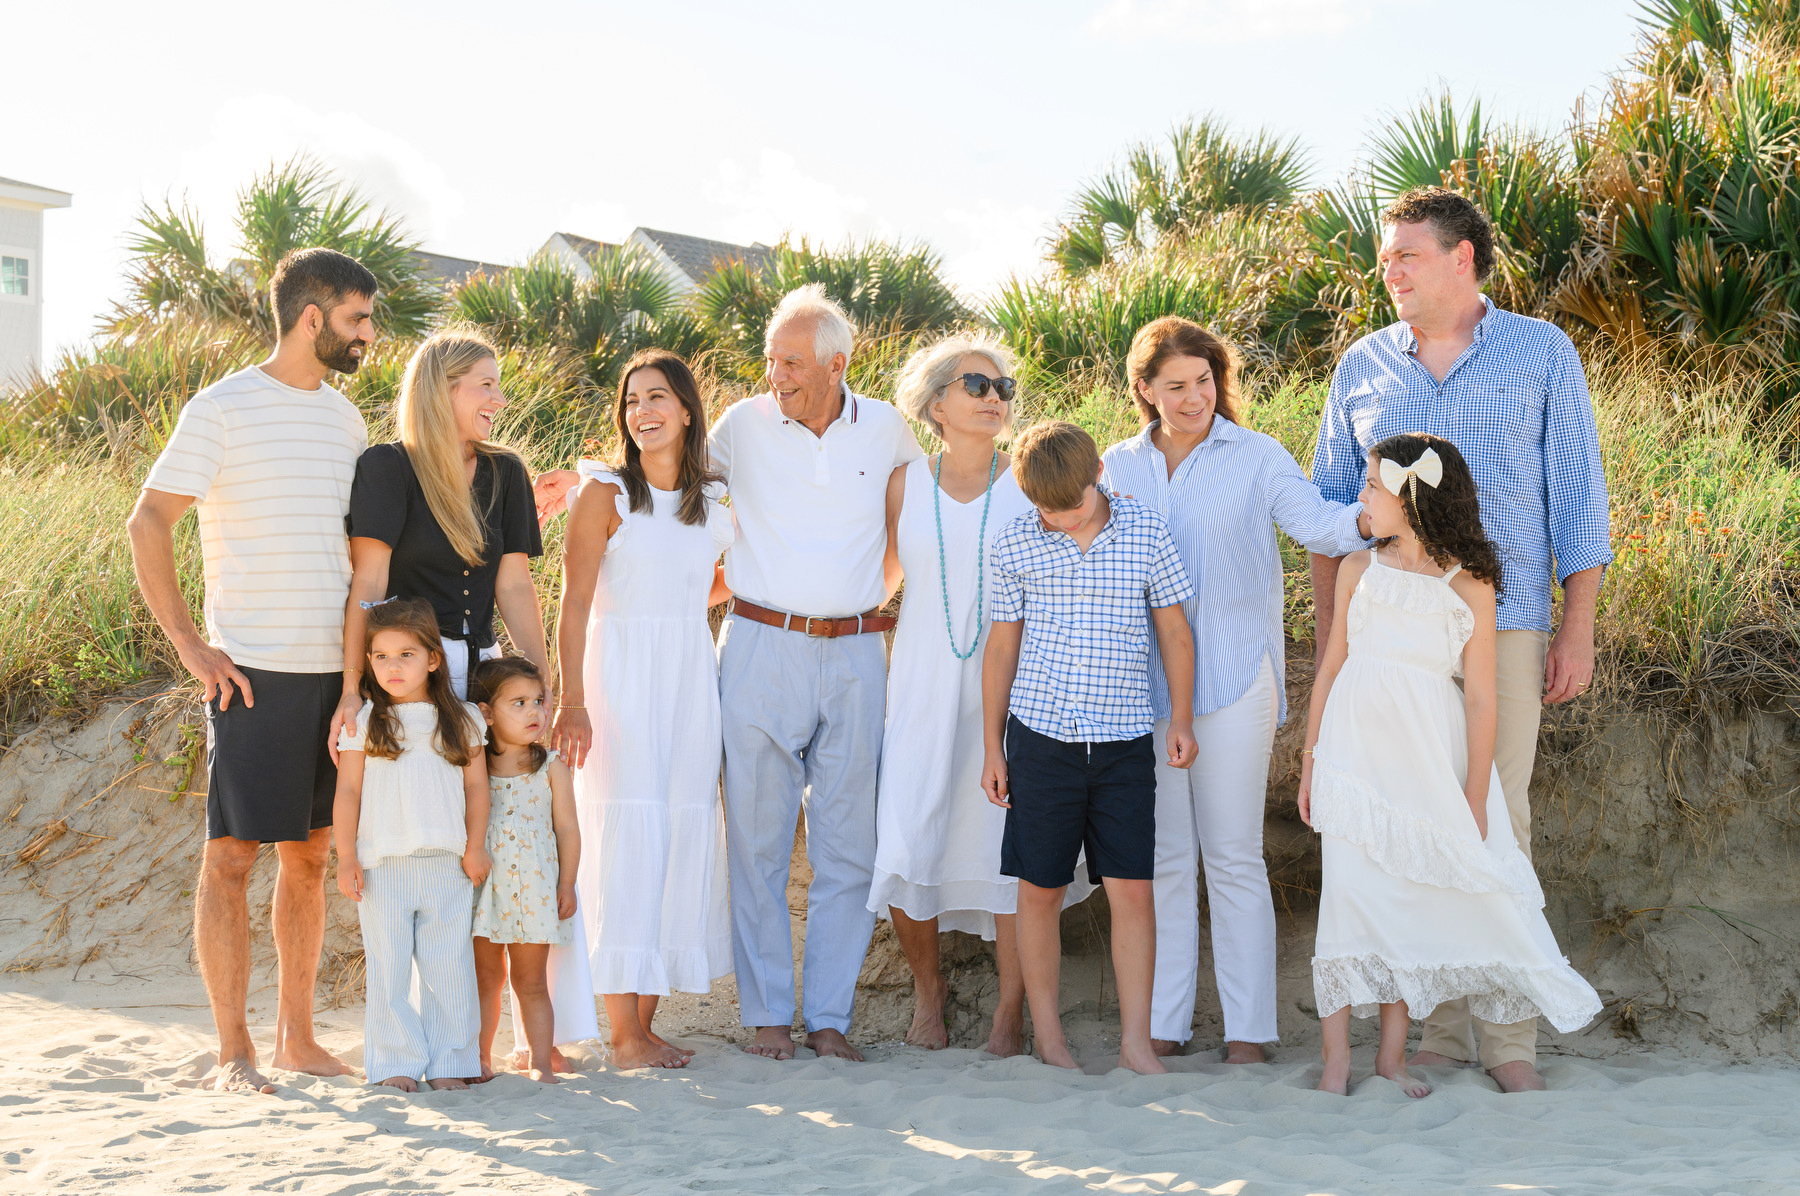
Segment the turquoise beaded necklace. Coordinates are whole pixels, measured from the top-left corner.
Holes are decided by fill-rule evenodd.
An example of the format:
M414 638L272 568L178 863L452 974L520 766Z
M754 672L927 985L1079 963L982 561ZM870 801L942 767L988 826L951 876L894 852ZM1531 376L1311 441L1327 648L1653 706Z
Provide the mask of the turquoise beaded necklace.
M939 453L933 472L933 492L940 562L940 588L943 601L947 633L952 652L958 660L966 660L973 656L979 643L984 606L985 560L985 528L991 504L992 487L997 473L998 451L996 447L990 465L990 475L985 493L980 532L978 536L977 588L977 628L967 652L957 649L947 589L946 554L941 515L941 473L943 453Z

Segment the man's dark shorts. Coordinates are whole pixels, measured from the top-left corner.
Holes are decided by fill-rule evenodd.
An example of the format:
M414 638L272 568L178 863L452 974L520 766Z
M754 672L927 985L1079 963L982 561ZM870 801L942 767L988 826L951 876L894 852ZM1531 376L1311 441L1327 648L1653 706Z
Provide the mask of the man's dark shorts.
M1005 743L1011 807L1007 812L1001 854L1001 872L1046 889L1071 884L1078 855L1085 848L1090 882L1097 884L1104 878L1150 880L1154 877L1155 829L1155 760L1152 736L1098 743L1067 743L1039 733L1009 715Z
M207 838L229 837L254 842L305 841L313 830L331 825L337 772L328 750L327 733L342 690L342 673L284 673L238 666L252 686L255 706L246 706L240 693L234 693L228 709L220 712L216 699L207 704L208 768Z

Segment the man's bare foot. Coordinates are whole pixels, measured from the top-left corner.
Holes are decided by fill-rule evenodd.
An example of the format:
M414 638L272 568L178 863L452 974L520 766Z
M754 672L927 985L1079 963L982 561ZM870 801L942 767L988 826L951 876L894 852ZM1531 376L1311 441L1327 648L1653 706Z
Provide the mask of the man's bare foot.
M325 1077L350 1074L352 1068L314 1042L284 1045L276 1050L271 1063L274 1068Z
M528 1047L516 1047L508 1060L513 1071L522 1072L530 1070ZM574 1073L578 1071L563 1054L558 1047L552 1047L551 1062L553 1071L561 1073Z
M929 1050L941 1050L947 1047L948 1039L943 1010L947 994L947 983L941 974L922 979L915 975L915 1007L912 1022L905 1039L907 1044Z
M241 1060L222 1061L203 1085L206 1090L223 1093L236 1092L252 1092L264 1094L273 1094L277 1087L257 1070L253 1061Z
M1140 1074L1167 1074L1168 1070L1151 1046L1126 1043L1122 1043L1117 1066L1131 1070Z
M1325 1059L1322 1077L1316 1090L1346 1097L1351 1068L1350 1059L1346 1053L1343 1057L1335 1059L1329 1057Z
M1397 1084L1406 1095L1415 1099L1424 1097L1432 1091L1431 1084L1409 1075L1404 1061L1397 1065L1384 1065L1377 1061L1377 1073Z
M1530 1061L1521 1060L1502 1064L1489 1070L1489 1074L1505 1093L1512 1093L1546 1090L1547 1085Z
M1478 1067L1477 1063L1452 1058L1436 1052L1422 1050L1414 1054L1408 1061L1408 1066L1431 1067L1473 1068Z
M793 1059L795 1052L795 1046L789 1028L782 1026L758 1027L751 1043L742 1048L745 1052L776 1060Z
M695 1051L679 1046L668 1041L652 1030L646 1029L645 1034L648 1039L657 1045L675 1051L684 1056L690 1058L694 1056Z
M467 1082L461 1078L449 1077L442 1078L428 1078L427 1083L432 1090L444 1091L467 1090L468 1086Z
M984 1049L987 1053L1002 1058L1015 1057L1024 1053L1024 1039L1022 1019L1016 1016L1003 1016L997 1012L991 1030L989 1039Z
M613 1066L621 1070L633 1070L641 1068L685 1068L690 1058L667 1044L659 1044L646 1037L636 1037L627 1039L618 1039L610 1043L609 1056Z
M536 1081L547 1084L560 1084L561 1082L553 1072L546 1072L536 1069L531 1069L527 1073L530 1078Z
M1235 1065L1266 1063L1267 1058L1262 1044L1232 1040L1227 1042L1223 1062Z
M417 1093L417 1083L413 1078L405 1076L392 1076L378 1082L377 1086L389 1086L406 1093Z
M1151 1038L1151 1047L1154 1053L1161 1059L1179 1054L1183 1044L1177 1041Z
M1037 1052L1042 1062L1055 1067L1079 1071L1080 1066L1068 1048L1066 1041L1059 1037L1055 1042L1047 1042L1040 1036L1037 1044Z
M805 1045L814 1051L819 1058L835 1057L858 1062L864 1061L864 1057L855 1047L850 1044L842 1033L834 1029L827 1028L808 1033L805 1038Z

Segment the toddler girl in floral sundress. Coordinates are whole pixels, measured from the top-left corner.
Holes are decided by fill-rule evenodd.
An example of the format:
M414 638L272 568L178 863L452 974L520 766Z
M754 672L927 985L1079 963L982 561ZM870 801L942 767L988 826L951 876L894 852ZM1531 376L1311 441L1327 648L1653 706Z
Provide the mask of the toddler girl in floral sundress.
M545 1083L557 1083L551 1063L555 1018L546 975L550 947L570 942L580 844L571 773L556 755L539 742L547 726L546 685L537 667L524 657L504 657L479 663L470 677L469 694L489 724L487 753L491 803L486 842L493 868L476 895L472 929L481 1014L480 1055L483 1080L493 1076L491 1053L499 1021L501 988L510 974L513 993L528 1044L528 1074Z

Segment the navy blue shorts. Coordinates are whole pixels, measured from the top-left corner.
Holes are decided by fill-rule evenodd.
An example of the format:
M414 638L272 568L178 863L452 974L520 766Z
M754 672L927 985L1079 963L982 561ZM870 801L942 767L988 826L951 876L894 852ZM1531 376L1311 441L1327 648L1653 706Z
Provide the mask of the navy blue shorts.
M1009 715L1005 741L1011 808L1007 811L1001 855L1001 872L1046 889L1070 885L1078 856L1085 847L1090 882L1098 884L1103 878L1153 880L1155 845L1155 755L1151 733L1131 740L1069 744L1039 733Z
M208 786L207 839L229 837L252 842L306 841L314 830L332 825L337 772L328 750L327 733L341 693L342 673L288 673L238 666L252 686L256 705L248 706L237 692L227 709L220 712L216 699L206 704Z

